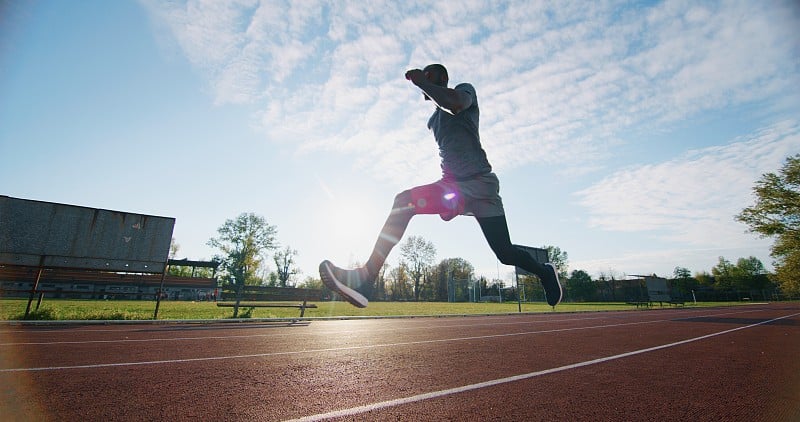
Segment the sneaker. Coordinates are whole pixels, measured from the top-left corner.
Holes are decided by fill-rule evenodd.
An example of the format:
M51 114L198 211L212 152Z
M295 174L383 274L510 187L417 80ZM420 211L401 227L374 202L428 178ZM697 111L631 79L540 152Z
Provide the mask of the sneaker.
M544 288L547 302L550 306L554 307L559 304L562 299L563 293L561 285L558 277L558 273L555 267L551 262L544 264L547 276L541 279L541 281Z
M367 307L369 300L360 293L349 286L358 287L363 281L359 271L355 270L344 270L335 266L329 261L325 260L320 264L319 269L320 275L323 282L328 288L337 293L348 302L356 307L363 308Z

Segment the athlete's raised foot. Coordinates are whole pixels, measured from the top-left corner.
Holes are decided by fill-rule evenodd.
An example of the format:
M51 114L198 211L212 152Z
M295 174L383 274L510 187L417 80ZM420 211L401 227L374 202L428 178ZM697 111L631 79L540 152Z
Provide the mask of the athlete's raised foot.
M356 307L363 308L367 307L368 303L368 299L359 292L348 286L348 284L352 286L360 285L365 280L361 280L358 271L354 270L345 270L337 267L327 260L320 263L319 270L322 282L330 289L338 294L345 300Z

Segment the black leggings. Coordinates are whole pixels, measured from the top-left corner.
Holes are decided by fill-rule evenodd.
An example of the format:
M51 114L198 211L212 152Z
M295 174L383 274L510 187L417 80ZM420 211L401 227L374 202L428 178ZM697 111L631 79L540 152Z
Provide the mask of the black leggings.
M511 243L507 222L505 216L476 218L487 241L490 247L502 264L519 267L527 271L540 276L544 273L545 269L542 264L538 263L531 255L524 250L517 247Z
M429 189L425 186L402 192L396 196L392 210L383 227L370 257L365 266L372 279L377 275L392 248L400 241L412 217L418 214L439 214L446 220L453 216L444 216L442 212L449 212L448 204L440 204L433 199L442 198L440 192L426 193ZM531 255L511 243L505 215L500 216L476 218L490 247L503 264L516 266L541 277L545 272L544 266L536 261ZM413 192L421 192L429 197L423 202L428 206L420 206L418 198L414 198Z

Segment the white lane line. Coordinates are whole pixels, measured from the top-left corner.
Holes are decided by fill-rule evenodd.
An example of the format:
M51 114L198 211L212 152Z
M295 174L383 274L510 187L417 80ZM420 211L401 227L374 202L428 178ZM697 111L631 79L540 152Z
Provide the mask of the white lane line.
M127 343L154 342L189 341L220 340L246 338L275 337L273 332L268 334L235 335L221 336L189 337L163 338L135 339L96 340L72 341L29 342L5 343L0 344L0 346L45 346L49 345L92 344Z
M101 344L162 342L240 339L269 337L273 338L277 337L296 336L297 332L272 333L258 334L211 336L178 337L162 338L132 339L51 341L41 342L16 342L0 343L0 347L9 346L31 346ZM372 333L387 331L417 330L428 328L435 329L462 328L466 327L471 328L490 326L525 325L595 320L601 320L619 318L614 315L556 319L525 321L474 323L442 325L418 326L398 327L374 329L352 330L343 331L339 330L315 333L304 332L300 334L315 336L327 335L331 336L349 333L367 332ZM728 312L701 316L706 317L756 312L760 310L743 310L745 311ZM684 312L671 312L671 316L684 314ZM131 332L132 331L115 331L120 333ZM83 333L88 331L76 331L76 333ZM293 331L301 327L292 327ZM136 333L141 330L131 330ZM251 327L255 330L260 327ZM674 320L679 318L671 318Z
M577 321L599 319L608 319L619 313L616 312L589 313L594 316L589 316L578 318L548 319L537 319L533 320L529 317L545 314L483 315L474 317L468 316L434 316L408 317L409 320L436 319L440 320L449 319L458 319L465 323L448 325L433 324L415 325L409 324L403 327L379 328L378 331L407 330L430 328L450 328L507 325L525 325L535 323L549 323L569 321ZM84 329L76 328L70 333L117 333L121 334L128 333L138 333L146 331L171 331L180 330L180 328L155 328L145 330L141 328L124 329ZM240 326L230 327L217 325L213 328L201 328L210 331L225 331L231 328L242 329L250 329L254 330L264 328L291 328L304 327L308 325L298 325L294 327L283 326L265 327L253 322L253 326ZM22 329L1 331L0 334L32 333L37 334L64 333L64 330L38 330L34 331ZM510 317L510 319L517 319L520 321L475 323L469 321L485 321L487 317ZM353 321L347 320L319 321L310 320L302 322L313 323ZM361 321L382 322L381 318L359 320ZM1 345L18 345L27 343L6 343ZM373 327L361 331L376 332ZM54 344L52 343L29 343L33 344ZM603 316L596 316L598 313L607 314ZM348 330L345 332L355 332L359 330ZM332 333L339 333L344 331L338 330ZM194 330L193 326L185 330ZM388 320L395 320L401 318L391 318ZM576 314L563 314L567 316ZM284 335L281 333L272 335ZM552 317L554 315L544 315Z
M217 336L160 338L138 339L89 340L52 341L42 342L18 342L0 343L0 347L5 346L45 346L50 345L89 344L126 343L170 341L195 341L249 338L296 336L296 332L289 333L275 333ZM576 318L541 321L513 322L499 322L475 324L459 324L411 327L398 327L374 329L352 330L340 330L312 333L305 332L300 334L316 336L340 336L346 333L368 332L372 333L388 331L402 331L417 330L429 328L443 329L454 328L472 328L488 326L493 327L507 325L522 325L593 320L598 319L610 319L601 317L592 318Z
M616 327L622 326L648 324L669 321L667 320L612 324L595 326L533 331L453 338L377 344L372 345L340 347L294 351L259 353L261 354L233 355L196 358L173 359L153 361L129 362L67 366L40 367L28 368L12 368L0 369L0 373L7 372L24 372L47 371L74 369L83 369L163 364L176 363L254 358L303 354L337 352L403 346L477 340L538 334Z
M753 324L676 342L633 351L611 356L539 371L448 389L437 391L355 407L293 419L287 422L313 422L333 418L351 417L368 412L417 402L465 392L528 379L559 372L607 362L641 354L669 348L726 334L741 330L752 328L757 326L800 315L800 313L793 314Z
M86 369L165 364L240 359L318 353L323 353L405 346L463 341L469 341L552 333L576 331L660 323L675 321L675 319L662 319L657 320L630 322L581 327L575 327L556 329L496 334L439 339L366 345L304 350L241 355L233 355L192 358L172 359L152 361L128 362L63 366L20 368L8 368L0 369L0 373L11 372L25 372L48 371L75 369ZM710 315L711 316L718 316L722 314Z

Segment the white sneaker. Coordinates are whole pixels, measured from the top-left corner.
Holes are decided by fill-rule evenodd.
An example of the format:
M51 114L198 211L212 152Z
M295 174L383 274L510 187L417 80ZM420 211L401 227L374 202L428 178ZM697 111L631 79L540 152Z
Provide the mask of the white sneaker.
M542 282L545 292L547 302L550 306L554 307L559 304L563 297L563 291L559 280L557 268L551 263L544 264L545 268L548 272Z
M360 281L358 280L348 280L350 273L357 274L356 271L351 271L340 269L327 260L320 264L319 269L320 275L323 282L328 288L337 293L348 302L357 307L364 308L368 306L368 299L361 294L344 283L348 281Z

